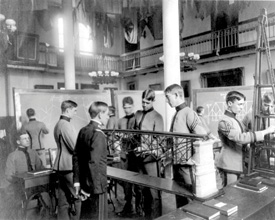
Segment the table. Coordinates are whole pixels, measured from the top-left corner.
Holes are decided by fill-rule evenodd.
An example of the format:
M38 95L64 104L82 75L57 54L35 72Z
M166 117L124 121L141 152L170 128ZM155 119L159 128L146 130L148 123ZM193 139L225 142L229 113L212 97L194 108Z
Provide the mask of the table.
M216 199L222 202L232 203L233 204L238 205L238 211L230 216L221 215L214 220L228 220L226 219L235 220L260 220L275 219L275 188L269 186L267 190L261 193L254 192L238 188L236 188L234 184L224 187L225 194L217 198ZM171 219L175 220L196 219L201 219L199 218L184 212L180 208L156 219L158 220L167 220Z
M24 196L22 197L23 207L23 218L26 218L27 207L29 202L36 197L36 198L41 200L43 206L46 206L43 208L50 209L43 200L42 196L41 198L41 193L45 192L50 194L49 195L56 203L57 199L55 195L56 179L55 172L50 170L49 169L46 173L36 174L29 174L28 172L17 174L16 174L12 177L16 180L16 184L15 187L20 191L21 191Z

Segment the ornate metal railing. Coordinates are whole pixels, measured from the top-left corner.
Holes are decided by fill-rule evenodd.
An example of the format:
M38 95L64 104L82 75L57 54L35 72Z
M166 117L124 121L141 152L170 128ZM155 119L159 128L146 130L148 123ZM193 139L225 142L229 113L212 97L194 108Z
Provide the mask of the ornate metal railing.
M125 153L135 152L137 155L144 156L150 155L154 157L158 160L162 160L168 163L187 163L193 155L193 143L196 141L202 141L207 139L207 137L202 135L188 134L179 133L163 132L142 131L130 130L113 130L105 129L104 131L107 136L108 146L110 155L119 155Z

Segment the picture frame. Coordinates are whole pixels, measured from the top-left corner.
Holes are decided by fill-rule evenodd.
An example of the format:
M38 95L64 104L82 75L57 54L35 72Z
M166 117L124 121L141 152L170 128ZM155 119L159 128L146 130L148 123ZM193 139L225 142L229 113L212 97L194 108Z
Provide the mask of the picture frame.
M39 39L39 35L20 32L19 32L16 37L16 55L17 59L33 61L33 62L37 62L38 60Z

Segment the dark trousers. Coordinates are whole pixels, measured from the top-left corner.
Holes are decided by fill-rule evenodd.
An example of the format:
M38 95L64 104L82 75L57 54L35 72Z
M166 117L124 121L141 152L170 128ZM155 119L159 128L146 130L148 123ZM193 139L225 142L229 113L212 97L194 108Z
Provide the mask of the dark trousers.
M191 192L193 192L193 182L192 166L190 165L184 165L176 164L178 165L173 165L173 174L174 178L173 178L177 183ZM181 207L189 203L189 201L187 197L180 196L176 195L176 204L177 208Z
M134 185L130 183L126 182L123 182L123 186L125 197L125 201L126 201L125 205L123 209L125 212L129 212L133 211L132 205L133 193L133 189ZM123 169L135 172L137 172L137 167L135 162L136 160L136 158L133 152L131 152L126 155L126 160L124 163L124 167Z
M108 208L107 197L107 193L102 193L104 194L95 194L91 195L88 199L82 202L81 213L80 219L87 220L87 219L92 220L104 220L108 219Z
M71 172L59 171L58 173L57 171L58 181L58 212L57 216L58 220L78 220L80 217L81 205L81 201L77 198L75 194L75 190L73 186L73 173Z
M137 186L139 187L135 187L136 201L136 210L144 208L143 209L145 215L145 219L154 219L160 216L161 216L162 212L161 195L160 191L153 189L145 187L143 187ZM137 171L140 173L158 177L160 176L160 163L154 160L145 160L152 156L148 156L146 157L137 157L136 163L137 165Z

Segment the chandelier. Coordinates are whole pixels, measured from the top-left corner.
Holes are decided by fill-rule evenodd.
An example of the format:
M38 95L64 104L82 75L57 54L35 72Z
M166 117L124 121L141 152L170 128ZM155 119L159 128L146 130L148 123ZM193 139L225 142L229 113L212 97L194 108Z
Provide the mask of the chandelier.
M9 43L11 46L11 42L9 40L9 34L11 34L16 31L17 27L16 26L16 22L12 19L6 19L4 15L2 14L0 14L0 46L1 46L0 50L1 50L5 51L8 47Z
M196 70L196 64L197 62L200 58L199 54L195 54L192 52L187 54L183 52L182 51L179 55L180 59L180 63L181 71L185 71L184 72ZM164 62L164 55L159 58L162 62Z
M92 77L94 85L95 84L112 84L116 83L117 79L119 76L119 72L113 71L93 71L88 73L89 76Z

